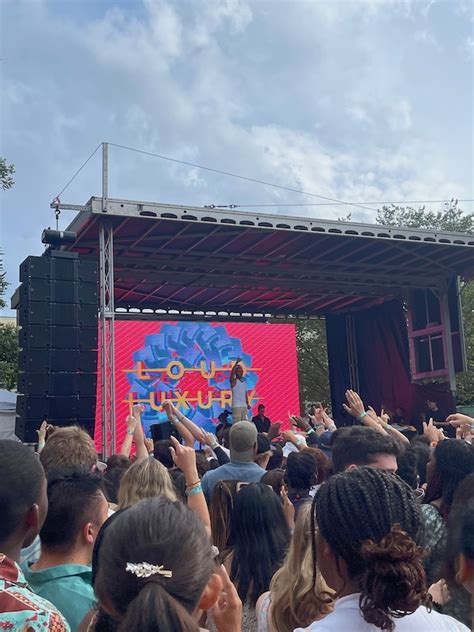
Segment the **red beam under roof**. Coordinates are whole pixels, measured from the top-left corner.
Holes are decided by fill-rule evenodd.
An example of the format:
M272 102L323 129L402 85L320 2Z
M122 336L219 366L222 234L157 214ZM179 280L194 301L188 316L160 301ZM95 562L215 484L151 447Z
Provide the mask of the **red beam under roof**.
M389 298L406 296L411 288L439 288L454 276L469 278L474 277L474 236L363 224L232 211L109 199L106 213L102 212L101 198L91 198L84 211L79 212L68 229L77 232L76 243L68 248L88 258L98 259L99 226L104 220L114 225L115 287L115 308L210 310L222 310L245 313L266 311L280 315L307 316L361 309Z

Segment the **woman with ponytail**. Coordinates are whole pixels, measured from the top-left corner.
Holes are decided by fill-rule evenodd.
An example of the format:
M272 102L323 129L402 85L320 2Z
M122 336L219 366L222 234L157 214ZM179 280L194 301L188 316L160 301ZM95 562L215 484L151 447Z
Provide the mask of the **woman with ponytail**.
M217 630L223 632L240 631L241 603L224 569L216 564L216 553L199 518L182 504L161 497L142 501L114 517L100 535L94 557L94 589L99 603L100 621L104 620L104 613L118 632L138 631L143 632L198 632L200 615L205 611L211 611ZM89 628L99 630L101 625Z
M468 628L451 617L431 611L423 605L427 602L427 589L422 560L424 551L416 544L421 522L420 507L413 492L406 483L393 474L369 467L360 467L334 476L320 488L314 500L312 517L313 587L316 580L316 563L326 582L336 593L335 609L322 620L312 623L307 629L316 632L371 632L379 629L394 632L468 632Z

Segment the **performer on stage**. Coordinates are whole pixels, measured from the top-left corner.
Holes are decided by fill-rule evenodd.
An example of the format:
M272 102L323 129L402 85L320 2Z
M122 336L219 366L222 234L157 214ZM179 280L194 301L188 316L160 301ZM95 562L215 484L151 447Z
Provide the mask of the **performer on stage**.
M258 409L257 415L252 418L252 421L255 425L259 433L266 433L269 431L271 423L270 419L265 415L265 404L259 404Z
M241 365L241 358L238 358L231 371L230 377L230 381L232 392L232 419L234 423L248 420L248 411L250 408L246 386L246 379L244 376L244 371Z

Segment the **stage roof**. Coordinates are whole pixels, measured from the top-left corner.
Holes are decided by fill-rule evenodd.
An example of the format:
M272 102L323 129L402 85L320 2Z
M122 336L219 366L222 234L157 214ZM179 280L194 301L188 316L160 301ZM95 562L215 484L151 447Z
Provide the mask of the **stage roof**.
M77 233L77 240L69 249L91 258L98 258L98 235L100 222L107 221L114 225L115 308L147 310L178 310L191 312L307 316L343 312L369 306L393 297L405 296L413 288L438 288L456 274L468 279L474 277L474 235L444 233L405 228L391 228L375 225L253 213L246 211L171 205L125 200L107 199L107 213L102 212L102 198L92 197L67 228Z

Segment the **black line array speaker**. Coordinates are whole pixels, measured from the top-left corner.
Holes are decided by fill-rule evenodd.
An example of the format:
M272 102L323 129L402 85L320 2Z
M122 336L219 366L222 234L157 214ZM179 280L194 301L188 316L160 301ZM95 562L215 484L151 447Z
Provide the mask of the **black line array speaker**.
M98 320L97 263L80 259L77 254L58 250L48 250L42 257L27 257L20 266L20 287L17 293L17 303L19 332L18 383L16 434L23 442L37 442L37 430L44 419L56 426L79 425L93 435L94 430L97 376L98 338Z

